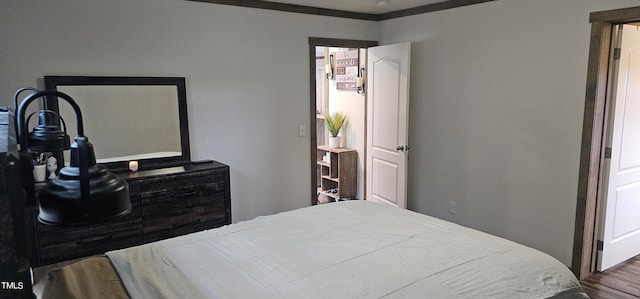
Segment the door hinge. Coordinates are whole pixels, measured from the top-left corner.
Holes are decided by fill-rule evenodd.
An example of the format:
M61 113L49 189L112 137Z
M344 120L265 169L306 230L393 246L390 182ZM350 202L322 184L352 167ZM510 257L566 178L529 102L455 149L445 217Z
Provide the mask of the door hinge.
M596 250L599 251L603 251L604 244L603 241L599 240L597 240L596 243Z
M614 48L614 51L613 56L614 60L620 60L621 56L621 48Z
M612 152L612 148L608 147L606 147L605 150L604 158L609 159L611 158Z

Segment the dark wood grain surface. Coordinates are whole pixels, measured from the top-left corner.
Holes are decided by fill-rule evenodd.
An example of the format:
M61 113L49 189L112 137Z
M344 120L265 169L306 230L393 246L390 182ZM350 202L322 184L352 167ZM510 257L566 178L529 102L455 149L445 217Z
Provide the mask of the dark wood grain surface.
M629 298L640 298L640 254L634 258L624 263L610 269L602 273L597 272L589 276L581 281L582 286L590 297L594 299Z
M36 222L37 229L35 254L32 258L32 263L37 266L61 262L67 260L103 253L107 251L124 248L207 229L219 227L231 223L231 216L229 166L218 162L210 161L206 163L189 163L176 167L154 169L137 172L122 172L117 174L129 182L131 200L133 207L131 213L121 218L102 223L87 226L67 227L46 226ZM35 219L38 211L34 211L31 217Z

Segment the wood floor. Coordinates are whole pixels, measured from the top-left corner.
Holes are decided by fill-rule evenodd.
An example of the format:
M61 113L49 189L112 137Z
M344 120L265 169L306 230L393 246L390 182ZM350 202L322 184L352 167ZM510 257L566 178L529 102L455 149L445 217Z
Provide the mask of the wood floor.
M595 273L580 282L589 296L594 299L627 298L640 298L640 255L622 264L612 268L602 273Z

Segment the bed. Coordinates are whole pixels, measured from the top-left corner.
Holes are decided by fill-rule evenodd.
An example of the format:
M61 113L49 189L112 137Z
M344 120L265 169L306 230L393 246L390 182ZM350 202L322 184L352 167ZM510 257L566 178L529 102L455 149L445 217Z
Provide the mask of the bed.
M328 298L588 298L575 277L564 264L540 251L485 233L411 211L366 201L355 200L313 206L233 224L218 228L106 253L105 256L92 257L51 272L44 287L43 298Z

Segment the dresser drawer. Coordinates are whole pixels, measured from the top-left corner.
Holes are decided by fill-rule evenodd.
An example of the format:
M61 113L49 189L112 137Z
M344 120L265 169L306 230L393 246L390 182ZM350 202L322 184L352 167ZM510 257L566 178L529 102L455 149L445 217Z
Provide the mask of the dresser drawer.
M72 259L122 248L138 245L143 243L142 234L142 224L140 203L138 202L133 204L132 211L127 215L123 217L103 223L88 226L68 227L57 227L42 225L38 224L38 242L40 254L40 264L43 265L64 260Z
M202 206L191 210L189 215L178 215L162 219L154 218L148 221L145 218L144 235L144 242L146 243L200 231L219 227L228 224L223 208L216 205L212 205Z
M224 175L219 173L195 173L181 176L171 176L162 178L155 180L149 180L140 186L139 189L141 194L160 192L175 191L179 189L196 189L206 184L208 189L214 192L221 192L225 190L225 184Z
M55 242L55 239L65 239L82 237L95 235L96 232L113 230L122 227L136 226L141 224L141 205L140 196L130 196L132 208L130 213L119 218L100 223L90 225L64 226L47 225L37 222L36 227L39 237L39 243L42 243L42 240L54 240L51 242Z
M162 231L172 231L161 233L163 237L175 236L204 229L220 226L226 224L225 193L218 188L219 184L214 183L199 185L186 188L176 189L159 192L146 193L142 194L142 199L143 207L142 211L143 223L143 232L145 235L145 242L156 239L157 236L154 237L146 235Z

